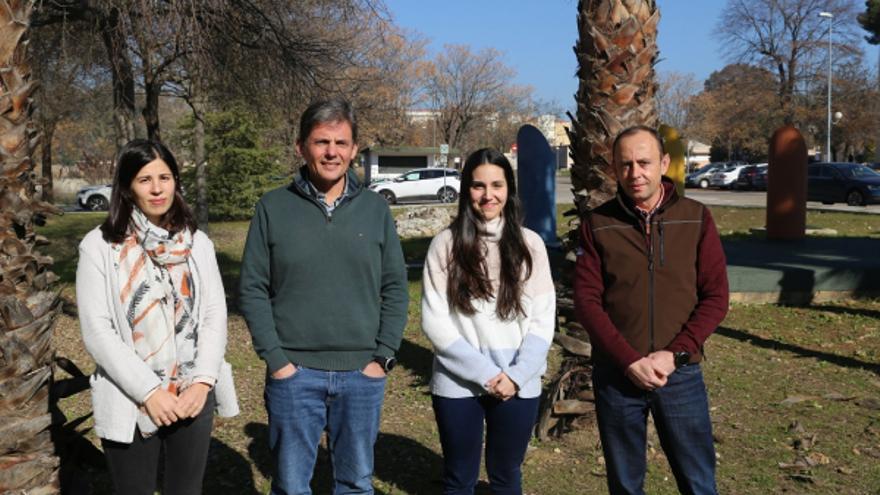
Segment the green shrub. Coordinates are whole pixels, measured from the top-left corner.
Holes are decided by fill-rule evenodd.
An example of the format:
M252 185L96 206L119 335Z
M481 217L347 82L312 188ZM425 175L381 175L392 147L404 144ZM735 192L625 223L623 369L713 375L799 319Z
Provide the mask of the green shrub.
M206 169L208 208L211 220L233 220L250 219L253 214L255 203L266 192L291 181L291 173L280 148L261 146L257 116L241 110L229 110L209 114L206 119L206 157L208 165ZM182 179L188 200L192 205L196 205L195 167L189 167L184 171Z

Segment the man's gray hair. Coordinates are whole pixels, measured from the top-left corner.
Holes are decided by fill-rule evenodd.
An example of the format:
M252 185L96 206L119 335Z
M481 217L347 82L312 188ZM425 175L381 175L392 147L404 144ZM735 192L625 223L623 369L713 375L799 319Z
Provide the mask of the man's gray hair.
M332 98L311 103L301 116L298 136L296 141L303 144L310 134L314 127L321 124L340 122L348 122L351 128L353 143L357 143L357 120L352 105L347 100L340 98Z

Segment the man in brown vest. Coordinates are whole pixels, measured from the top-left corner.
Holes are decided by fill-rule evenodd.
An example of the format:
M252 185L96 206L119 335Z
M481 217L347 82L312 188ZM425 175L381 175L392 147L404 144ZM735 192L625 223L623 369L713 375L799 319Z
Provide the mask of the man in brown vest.
M681 493L715 495L715 457L707 396L700 365L704 342L726 315L729 295L724 252L709 210L703 204L678 196L671 180L663 176L671 161L656 130L641 125L623 130L614 140L613 157L618 189L616 196L583 217L574 288L578 321L588 330L595 351L593 377L598 423L606 464L610 494L642 494L646 467L646 416L650 412Z

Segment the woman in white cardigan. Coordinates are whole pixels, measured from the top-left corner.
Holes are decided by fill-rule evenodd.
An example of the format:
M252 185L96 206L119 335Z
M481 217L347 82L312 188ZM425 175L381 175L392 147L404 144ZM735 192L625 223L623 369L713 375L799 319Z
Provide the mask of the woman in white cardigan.
M239 413L230 368L224 360L227 335L225 296L212 242L198 228L181 192L179 170L173 155L161 143L136 139L123 147L117 160L108 217L102 225L88 233L80 245L76 285L80 324L85 346L98 366L90 379L96 433L101 439L116 493L152 495L156 489L160 458L164 445L164 494L200 494L206 464L214 410L227 417Z
M484 424L486 429L486 467L492 493L521 494L521 465L535 424L543 374L555 324L555 293L545 246L537 234L521 226L521 217L512 168L503 154L491 149L482 149L470 154L463 168L457 217L448 228L434 238L427 254L423 277L422 326L435 351L431 384L432 399L444 457L444 494L473 493L479 472Z

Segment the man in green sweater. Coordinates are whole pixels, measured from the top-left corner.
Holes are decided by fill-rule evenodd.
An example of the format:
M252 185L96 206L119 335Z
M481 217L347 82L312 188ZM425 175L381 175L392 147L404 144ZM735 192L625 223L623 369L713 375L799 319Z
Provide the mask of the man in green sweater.
M366 190L349 167L357 152L357 121L349 102L336 99L314 103L302 114L296 146L305 163L290 185L269 192L260 199L250 226L242 261L239 304L252 336L254 348L267 365L265 399L269 423L269 442L276 468L272 483L272 494L308 494L321 434L327 429L334 473L334 493L372 493L373 449L378 433L386 373L392 369L407 319L408 294L405 263L392 216L386 202L372 191Z

